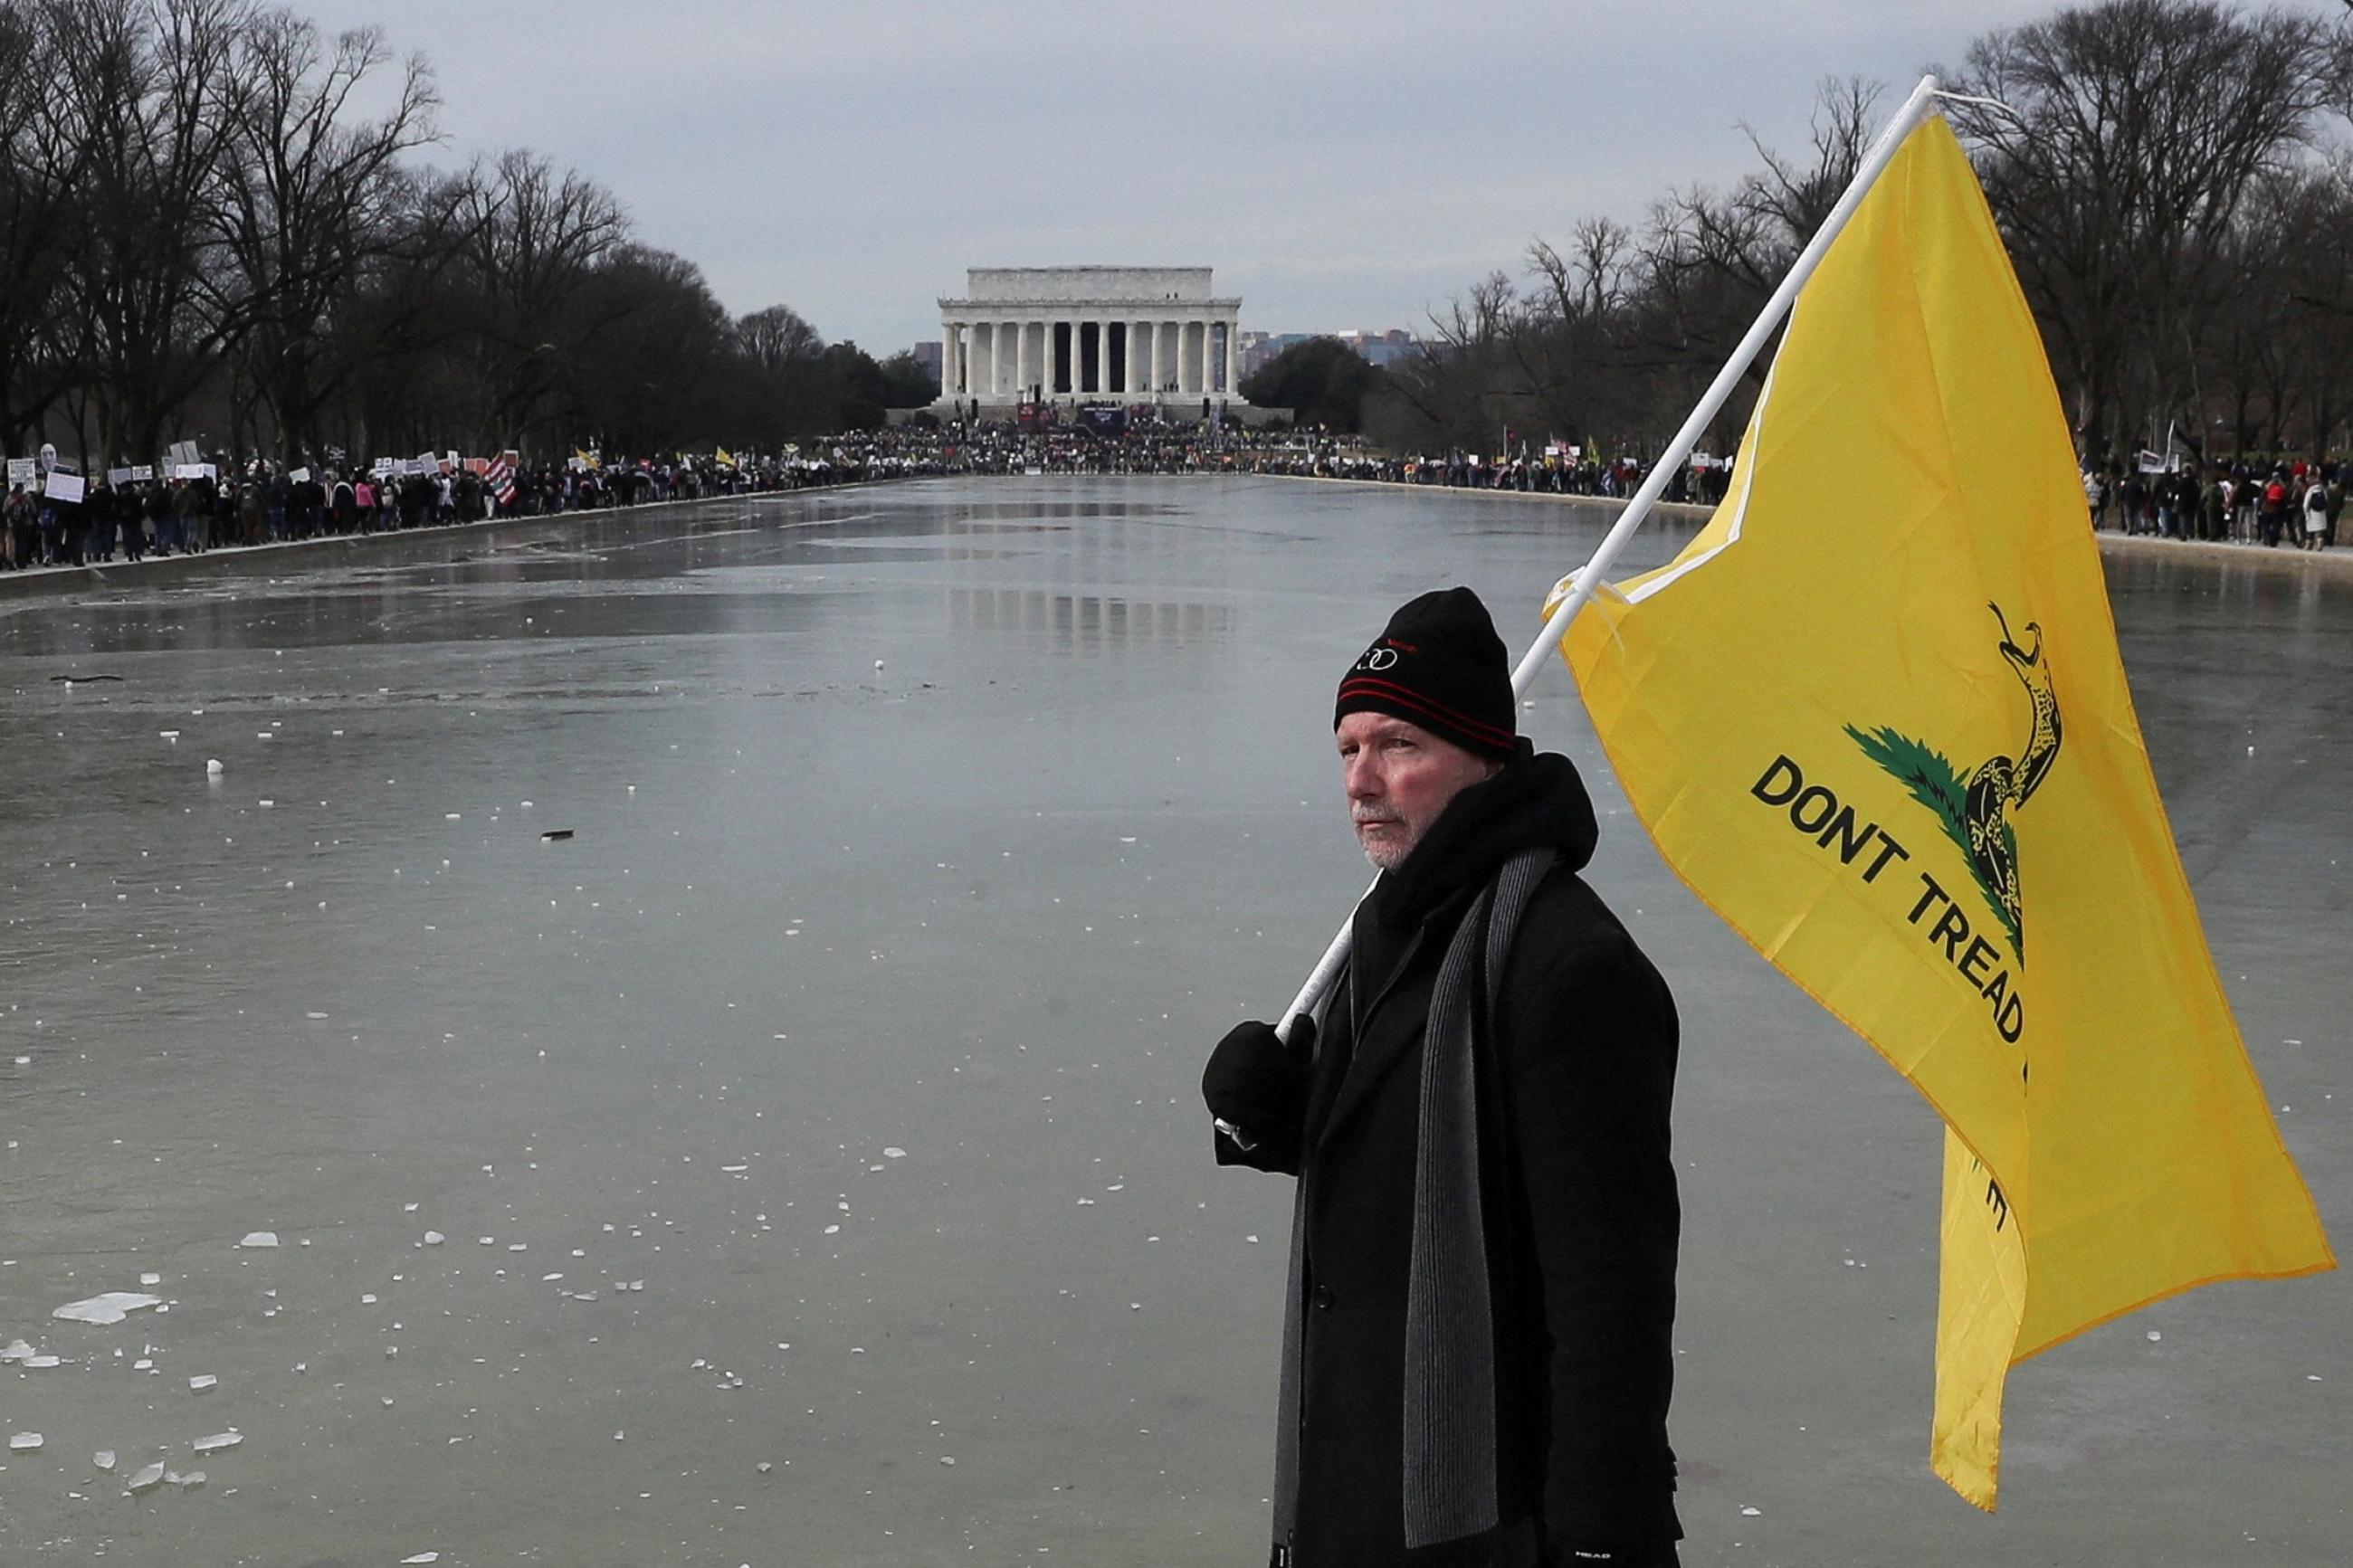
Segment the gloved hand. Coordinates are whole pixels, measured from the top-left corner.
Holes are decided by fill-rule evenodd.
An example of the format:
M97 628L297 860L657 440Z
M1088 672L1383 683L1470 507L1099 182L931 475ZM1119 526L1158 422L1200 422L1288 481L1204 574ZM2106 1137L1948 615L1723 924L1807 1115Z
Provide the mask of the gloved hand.
M1289 1044L1280 1040L1272 1025L1254 1020L1237 1025L1215 1047L1202 1073L1203 1100L1214 1117L1241 1129L1241 1139L1250 1141L1293 1127L1303 1111L1315 1032L1313 1019L1303 1014L1293 1018Z

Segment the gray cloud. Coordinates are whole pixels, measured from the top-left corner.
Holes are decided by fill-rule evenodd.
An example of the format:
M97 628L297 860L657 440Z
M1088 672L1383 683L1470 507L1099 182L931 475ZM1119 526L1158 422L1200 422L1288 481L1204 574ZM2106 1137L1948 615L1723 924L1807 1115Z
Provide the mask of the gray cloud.
M1972 5L1866 0L1672 0L1607 10L1529 0L1147 5L1109 0L745 4L529 0L294 0L329 28L380 22L396 47L427 52L445 87L446 161L525 143L595 175L628 205L641 239L694 258L733 310L787 301L827 333L884 353L936 332L935 296L960 289L965 266L1120 262L1216 266L1221 288L1243 294L1245 328L1299 330L1419 324L1426 310L1592 211L1632 221L1669 185L1730 180L1755 161L1736 123L1746 120L1771 146L1801 145L1817 78L1859 71L1904 91L1930 61L1957 59L1975 33L2048 14L2048 0L1979 0Z

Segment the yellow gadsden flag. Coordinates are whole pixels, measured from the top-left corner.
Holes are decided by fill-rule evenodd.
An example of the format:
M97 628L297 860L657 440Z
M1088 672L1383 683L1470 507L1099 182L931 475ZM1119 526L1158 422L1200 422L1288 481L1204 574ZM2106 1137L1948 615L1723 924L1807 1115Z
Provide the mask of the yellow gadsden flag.
M1947 1124L1932 1467L1968 1500L1994 1507L2007 1367L2134 1308L2212 1280L2313 1273L2334 1264L2313 1203L2282 1143L2216 975L2132 709L2068 433L2041 342L1966 155L1940 118L1915 130L1802 291L1748 427L1725 503L1673 562L1598 597L1573 623L1562 647L1626 794L1669 862L1707 905L1911 1079Z

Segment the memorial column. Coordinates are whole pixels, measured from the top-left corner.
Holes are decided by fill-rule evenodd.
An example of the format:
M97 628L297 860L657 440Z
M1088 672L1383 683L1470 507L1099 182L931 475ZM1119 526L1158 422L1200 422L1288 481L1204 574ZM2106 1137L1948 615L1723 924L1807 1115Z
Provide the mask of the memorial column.
M942 321L943 333L941 364L941 397L943 401L953 399L956 395L956 325L953 320L944 316Z
M1238 338L1238 317L1227 321L1224 324L1225 331L1224 372L1225 388L1229 397L1239 397L1237 345Z

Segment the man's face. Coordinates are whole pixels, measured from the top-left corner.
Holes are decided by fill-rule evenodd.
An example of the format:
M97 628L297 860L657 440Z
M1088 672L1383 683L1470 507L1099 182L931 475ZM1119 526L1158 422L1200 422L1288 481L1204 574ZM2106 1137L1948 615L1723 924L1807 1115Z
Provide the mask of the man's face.
M1360 711L1348 714L1338 724L1336 739L1352 822L1368 860L1384 872L1401 864L1460 789L1493 775L1500 766L1406 721L1385 714Z

